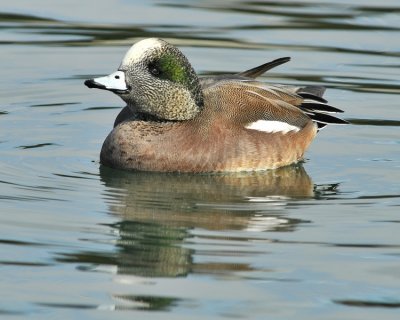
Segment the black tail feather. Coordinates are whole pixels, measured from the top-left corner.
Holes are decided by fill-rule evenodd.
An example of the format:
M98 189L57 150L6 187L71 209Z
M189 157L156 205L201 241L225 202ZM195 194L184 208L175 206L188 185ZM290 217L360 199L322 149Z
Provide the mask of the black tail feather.
M326 114L322 113L307 113L315 122L323 124L348 124L350 123L345 120Z
M322 97L325 91L325 88L321 86L307 86L299 89L296 93L305 100L303 102L299 107L302 110L317 124L319 130L323 128L329 124L347 124L350 123L346 121L328 114L329 113L341 113L344 111L342 110L327 104L327 100Z
M290 61L290 57L284 57L266 63L251 69L239 73L236 75L240 76L254 79L271 69L276 67L289 61Z
M313 112L315 111L317 112L336 113L341 113L344 111L342 110L337 108L329 105L328 104L309 102L303 102L300 107L302 109Z
M308 99L324 103L327 103L327 100L319 96L315 95L311 93L305 92L298 92L297 94L303 98L306 99Z

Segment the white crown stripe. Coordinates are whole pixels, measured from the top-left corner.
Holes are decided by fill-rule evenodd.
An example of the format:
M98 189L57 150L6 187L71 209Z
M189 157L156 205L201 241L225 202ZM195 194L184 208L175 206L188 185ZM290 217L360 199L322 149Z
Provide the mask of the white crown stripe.
M147 54L149 49L152 49L156 47L161 47L163 43L159 40L154 38L150 38L141 41L133 45L128 51L125 55L122 61L121 65L128 65L142 60L145 55Z

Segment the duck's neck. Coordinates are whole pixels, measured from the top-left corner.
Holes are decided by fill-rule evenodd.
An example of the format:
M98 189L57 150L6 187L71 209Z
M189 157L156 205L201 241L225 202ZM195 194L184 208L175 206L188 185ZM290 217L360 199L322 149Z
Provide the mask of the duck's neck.
M120 112L117 116L114 123L114 127L115 127L119 124L125 121L136 121L167 122L179 122L179 120L166 120L150 114L142 112L134 112L127 106L125 106Z

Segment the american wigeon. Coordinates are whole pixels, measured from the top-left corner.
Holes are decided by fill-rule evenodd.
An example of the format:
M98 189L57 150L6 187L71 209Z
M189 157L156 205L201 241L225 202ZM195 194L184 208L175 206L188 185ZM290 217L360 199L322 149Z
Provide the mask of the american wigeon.
M101 163L110 167L133 170L180 172L231 172L273 169L295 163L302 159L305 151L316 135L319 129L330 123L341 124L348 123L329 114L343 111L326 104L326 100L321 97L325 89L318 87L308 87L302 88L283 85L270 85L254 79L268 70L289 60L289 58L281 58L238 74L199 78L185 56L176 47L161 39L150 38L141 41L133 45L126 54L118 70L108 76L88 80L84 83L90 88L98 88L112 91L128 104L117 117L114 128L103 143L100 158Z

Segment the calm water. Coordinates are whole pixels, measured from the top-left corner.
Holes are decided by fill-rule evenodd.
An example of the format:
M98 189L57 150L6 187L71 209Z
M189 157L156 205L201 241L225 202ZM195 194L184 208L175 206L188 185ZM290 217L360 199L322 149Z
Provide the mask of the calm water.
M400 319L400 40L400 5L398 1L183 1L15 0L0 4L0 156L0 318L7 319L381 319ZM328 86L327 97L332 104L347 111L343 116L354 125L327 128L318 135L302 165L264 173L208 176L137 173L121 172L99 166L98 158L101 145L123 103L111 93L84 88L83 79L115 72L126 49L140 38L151 36L166 38L180 47L200 74L240 71L282 56L292 56L292 62L273 70L265 80L280 83Z

